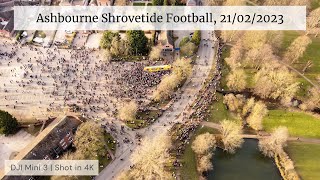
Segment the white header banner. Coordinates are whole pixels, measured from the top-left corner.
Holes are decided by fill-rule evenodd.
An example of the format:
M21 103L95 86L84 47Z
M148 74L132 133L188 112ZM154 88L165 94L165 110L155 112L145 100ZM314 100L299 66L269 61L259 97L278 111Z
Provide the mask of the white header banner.
M14 6L14 26L15 30L306 30L306 6Z

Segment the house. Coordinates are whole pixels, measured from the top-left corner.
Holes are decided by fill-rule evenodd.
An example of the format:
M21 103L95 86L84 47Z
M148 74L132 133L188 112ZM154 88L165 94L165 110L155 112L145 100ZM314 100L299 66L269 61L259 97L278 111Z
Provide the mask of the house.
M166 30L166 40L164 44L162 46L162 51L165 52L170 52L174 51L174 44L173 35L173 31L171 30Z
M54 121L35 138L33 142L32 142L16 156L13 160L40 160L44 159L46 160L59 158L72 144L74 139L73 137L77 128L82 122L81 120L76 117L71 116L67 116L59 120ZM19 180L30 179L30 176L5 176L4 179L7 180L15 180L15 179ZM2 178L0 175L0 179Z
M13 10L9 10L11 11L0 12L0 36L5 37L11 37L13 35L14 31L14 19L13 14L14 14Z
M197 6L197 4L196 0L188 0L186 4L188 6Z

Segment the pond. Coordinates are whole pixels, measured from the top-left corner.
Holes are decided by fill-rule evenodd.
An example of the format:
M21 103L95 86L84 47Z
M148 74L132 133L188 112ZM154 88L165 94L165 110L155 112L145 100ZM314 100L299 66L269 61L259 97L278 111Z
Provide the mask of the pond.
M252 139L246 139L241 149L238 149L235 154L229 154L225 152L219 148L216 149L213 159L212 158L213 164L213 170L208 173L208 180L237 180L241 179L250 180L282 180L280 173L277 168L274 162L271 158L267 158L263 156L260 152L258 148L258 140Z

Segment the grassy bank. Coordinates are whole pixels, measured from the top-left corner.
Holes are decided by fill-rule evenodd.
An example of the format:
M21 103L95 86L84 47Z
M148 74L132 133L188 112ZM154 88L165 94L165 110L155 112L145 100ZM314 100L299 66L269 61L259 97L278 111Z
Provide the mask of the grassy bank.
M320 151L320 145L318 144L313 144L294 142L290 143L289 144L286 151L287 151L290 157L294 162L297 171L303 180L311 180L320 179L320 166L319 161L320 163L320 157L318 154Z
M219 133L214 129L213 129L206 127L199 127L196 131L190 142L186 147L185 151L182 157L183 166L181 169L181 177L182 179L191 180L198 180L199 176L197 171L197 167L196 156L191 147L192 143L197 135L199 135L208 132L214 134Z
M288 129L291 136L297 136L313 138L320 138L320 133L319 129L320 125L320 119L317 118L302 112L293 112L282 110L270 110L268 114L264 119L263 121L263 125L264 129L268 132L271 132L275 127L282 126L286 126Z

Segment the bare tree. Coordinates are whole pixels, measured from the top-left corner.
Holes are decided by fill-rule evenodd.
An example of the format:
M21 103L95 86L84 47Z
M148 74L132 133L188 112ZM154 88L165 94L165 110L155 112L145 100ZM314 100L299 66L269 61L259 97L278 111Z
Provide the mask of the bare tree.
M152 49L149 55L149 58L152 60L159 60L161 52L161 51L160 47L156 46L154 47L152 47Z
M262 121L265 116L268 112L268 111L265 104L263 102L259 101L257 102L256 102L252 109L250 114L247 119L248 124L254 129L257 130L261 130L262 128Z
M277 59L273 52L272 46L268 44L264 44L261 49L251 49L247 52L245 57L244 59L244 63L242 63L246 66L251 67L258 69L260 69L262 64L263 65L266 61L268 63L273 60Z
M300 105L300 108L303 110L314 110L316 108L320 108L320 89L317 87L313 87L309 89L309 93L308 98L304 103Z
M235 96L234 94L228 94L224 96L223 100L224 104L226 104L230 110L231 111L235 112L239 112L243 106L244 104L245 99L244 96L239 94Z
M108 49L104 49L106 50L103 50L103 54L105 62L109 63L112 59L112 57L110 51Z
M259 148L262 153L266 156L270 157L274 157L276 154L280 153L283 147L286 146L286 142L289 136L288 131L289 130L285 127L277 127L270 136L260 140L259 143Z
M106 144L104 137L104 133L102 128L97 124L95 122L89 121L88 122L82 123L78 128L75 135L75 141L74 143L76 148L76 152L77 156L82 157L84 158L82 159L91 159L93 160L98 159L99 156L104 156L106 152L105 148Z
M173 69L172 74L164 76L161 81L156 90L155 90L153 94L153 100L158 101L169 98L172 94L173 94L174 90L180 86L183 80L184 80L191 74L192 70L191 61L188 59L177 59L173 64Z
M226 0L224 4L226 6L245 6L246 5L246 1L244 0Z
M133 101L129 101L131 102L127 102L123 103L119 109L118 116L119 119L126 121L130 121L135 120L136 116L136 115L138 108L137 104Z
M222 5L220 4L224 1L222 0L205 0L204 3L205 6L215 6Z
M283 36L283 32L279 31L247 31L244 33L243 40L243 44L246 50L255 49L262 49L262 47L266 44L268 44L274 49L272 50L277 49L280 47L281 47Z
M233 69L229 75L227 77L227 85L229 89L237 91L241 91L245 89L247 84L247 80L246 82L247 77L244 70L240 68L236 68L238 69Z
M213 154L207 154L203 156L202 155L199 159L198 157L198 164L197 169L200 174L202 174L202 173L213 169L213 166L211 161L212 155Z
M291 6L307 6L305 7L310 8L311 4L311 1L309 0L291 0L289 4Z
M153 93L153 100L157 101L164 100L170 97L173 93L176 87L177 88L179 86L180 80L178 76L179 75L173 74L169 75L167 75L163 77L160 83L157 88Z
M235 44L236 45L232 47L230 51L230 56L227 58L225 60L228 65L231 69L235 69L241 67L242 59L243 59L244 51L243 44L241 40L240 40Z
M176 60L173 64L173 73L177 75L180 80L181 81L185 79L191 74L192 70L191 62L190 59L187 59L184 58Z
M316 37L319 34L320 30L320 24L319 20L320 14L320 7L314 10L308 15L307 20L307 34L315 34Z
M235 152L237 148L241 147L243 140L241 136L242 132L242 128L241 125L236 122L227 120L223 120L221 123L221 129L220 129L222 141L224 146L224 150L230 153L235 153Z
M212 165L211 160L213 152L213 151L216 147L216 142L215 137L214 135L207 132L208 133L202 134L197 136L195 140L193 141L192 146L193 151L196 153L197 157L197 163L198 161L197 169L199 172L201 174L206 171L211 170L213 166Z
M115 2L115 6L126 6L127 4L127 0L116 0Z
M114 56L119 56L121 52L120 41L122 40L118 38L120 37L115 36L115 38L114 36L111 42L110 53Z
M264 98L271 98L276 99L291 98L295 95L299 88L299 82L297 82L294 74L289 71L286 67L284 67L277 62L276 61L272 61L268 63L265 63L261 69L255 74L254 79L255 86L254 89L254 93Z
M242 112L242 117L247 117L249 113L251 113L253 108L255 104L255 99L253 98L251 98L248 100L247 101L243 107Z
M278 6L285 5L289 5L290 0L265 0L264 5L267 6Z
M242 31L234 30L225 30L223 31L222 31L220 36L224 41L228 43L229 42L231 42L238 39L243 33Z
M190 56L194 55L197 48L197 47L194 43L190 42L187 42L184 46L180 47L180 52L182 56L186 56L190 57Z
M308 36L304 35L305 36L301 36L295 39L289 47L284 55L284 59L286 62L293 63L297 61L302 56L305 51L307 47L312 41Z
M121 174L117 179L135 180L136 179L173 179L169 171L167 171L166 167L171 160L170 155L168 151L171 145L170 137L169 137L164 134L156 135L153 139L145 138L142 142L141 146L137 150L133 152L131 160L134 165L134 167L130 170Z
M206 154L214 149L215 149L216 143L215 137L214 135L207 132L207 133L202 134L197 136L195 140L193 141L192 146L193 151L198 155L201 155Z

